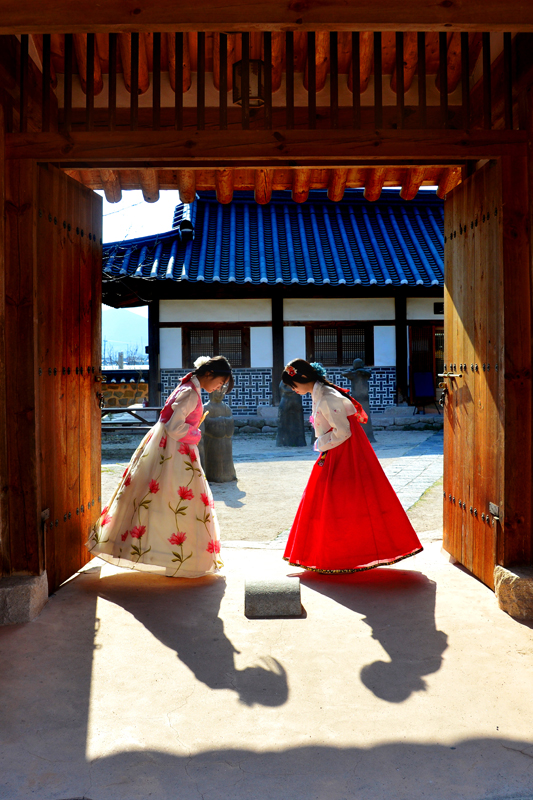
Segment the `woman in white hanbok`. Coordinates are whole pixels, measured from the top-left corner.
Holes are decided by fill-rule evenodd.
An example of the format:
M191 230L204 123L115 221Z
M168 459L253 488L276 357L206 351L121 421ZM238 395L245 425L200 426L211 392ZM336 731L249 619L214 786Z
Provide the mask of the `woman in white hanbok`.
M223 356L203 357L195 361L195 370L184 377L166 402L159 419L139 445L110 501L103 511L93 530L88 546L91 553L119 566L161 573L168 576L193 578L218 571L222 564L220 557L220 535L211 492L200 462L197 445L201 437L199 428L202 418L201 388L209 393L223 387L229 392L234 385L230 364Z

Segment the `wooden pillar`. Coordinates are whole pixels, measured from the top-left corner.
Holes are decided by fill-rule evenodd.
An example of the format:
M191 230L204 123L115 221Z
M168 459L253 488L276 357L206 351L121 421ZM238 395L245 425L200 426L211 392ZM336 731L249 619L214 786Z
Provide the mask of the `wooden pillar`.
M272 298L272 332L273 354L272 393L272 404L276 406L279 405L280 400L279 383L281 378L281 374L285 365L284 360L284 331L283 322L284 316L282 295L277 295Z
M408 381L407 334L406 303L406 297L395 295L395 328L396 350L396 400L398 404L407 400Z
M0 452L0 464L7 455L7 469L3 476L2 486L7 488L9 501L6 515L6 501L2 502L4 518L2 531L4 574L40 575L44 569L40 500L39 437L38 421L39 395L37 359L36 258L37 184L37 167L32 161L6 161L5 166L4 186L5 198L4 262L0 337L5 350L4 371L0 372L0 388L1 396L0 438L3 442Z
M159 321L159 300L155 298L148 306L148 339L149 343L148 347L149 357L149 406L159 406L161 402L161 391L159 361L160 344Z
M5 333L6 311L5 279L4 224L5 188L4 178L5 174L4 143L4 121L3 108L0 103L0 576L10 574L10 566L8 488L7 422L6 395L7 390Z
M504 566L532 564L533 560L532 504L532 369L532 280L531 231L533 175L533 106L530 95L528 127L529 133L529 156L522 158L502 157L502 201L504 325L505 456L504 471L505 524L503 536L498 543L498 563Z

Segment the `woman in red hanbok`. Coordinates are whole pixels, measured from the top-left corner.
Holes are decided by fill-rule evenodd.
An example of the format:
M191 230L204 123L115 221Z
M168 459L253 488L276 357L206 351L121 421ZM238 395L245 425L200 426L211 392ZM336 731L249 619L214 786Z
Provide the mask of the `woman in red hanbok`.
M221 566L219 529L211 492L200 462L197 444L201 437L200 426L202 419L201 389L210 392L224 388L229 391L233 386L231 367L223 356L202 357L195 362L195 370L184 377L167 400L159 419L137 448L117 488L94 528L88 544L91 553L118 566L161 573L168 576L193 578L218 571Z
M351 573L397 562L421 551L422 546L397 496L387 478L360 424L366 422L367 416L362 407L349 393L327 380L324 368L319 364L296 358L285 367L281 380L300 395L312 393L312 422L317 438L314 448L321 453L313 468L289 535L284 557L291 565L323 573Z

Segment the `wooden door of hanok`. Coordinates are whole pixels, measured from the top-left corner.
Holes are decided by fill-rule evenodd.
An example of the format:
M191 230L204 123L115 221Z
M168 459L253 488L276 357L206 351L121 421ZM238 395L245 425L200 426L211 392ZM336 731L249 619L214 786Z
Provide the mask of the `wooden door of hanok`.
M46 511L44 521L44 561L51 593L88 561L85 545L91 528L100 512L100 411L98 402L101 341L101 248L102 202L99 196L53 167L38 170L38 195L36 253L38 295L38 369L41 508Z
M502 162L490 162L453 191L445 202L445 333L444 382L446 386L444 465L444 548L492 589L495 564L508 564L525 559L524 529L530 514L530 492L523 484L530 474L529 437L529 403L521 394L528 379L520 361L524 354L513 346L523 336L529 348L529 293L528 276L529 254L523 219L516 217L516 207L525 178L518 176L514 188ZM524 424L520 431L520 414Z

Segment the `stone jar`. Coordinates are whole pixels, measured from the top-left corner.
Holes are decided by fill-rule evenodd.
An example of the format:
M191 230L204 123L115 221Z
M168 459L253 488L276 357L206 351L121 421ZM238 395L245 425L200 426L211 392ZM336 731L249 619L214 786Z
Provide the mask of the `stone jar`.
M232 439L234 431L234 421L230 407L223 401L225 393L218 391L213 391L208 402L204 406L204 410L209 412L201 426L202 434L200 457L208 481L220 483L236 480L236 473L233 461L232 446Z
M278 411L278 424L276 442L276 446L288 446L295 447L306 446L302 400L300 395L296 394L290 387L281 382L279 385L281 399Z
M362 359L358 358L353 361L353 367L347 372L343 373L343 376L348 378L351 383L351 394L362 406L368 417L368 422L362 426L370 442L375 442L371 418L369 399L369 380L372 373L370 368L365 367Z

